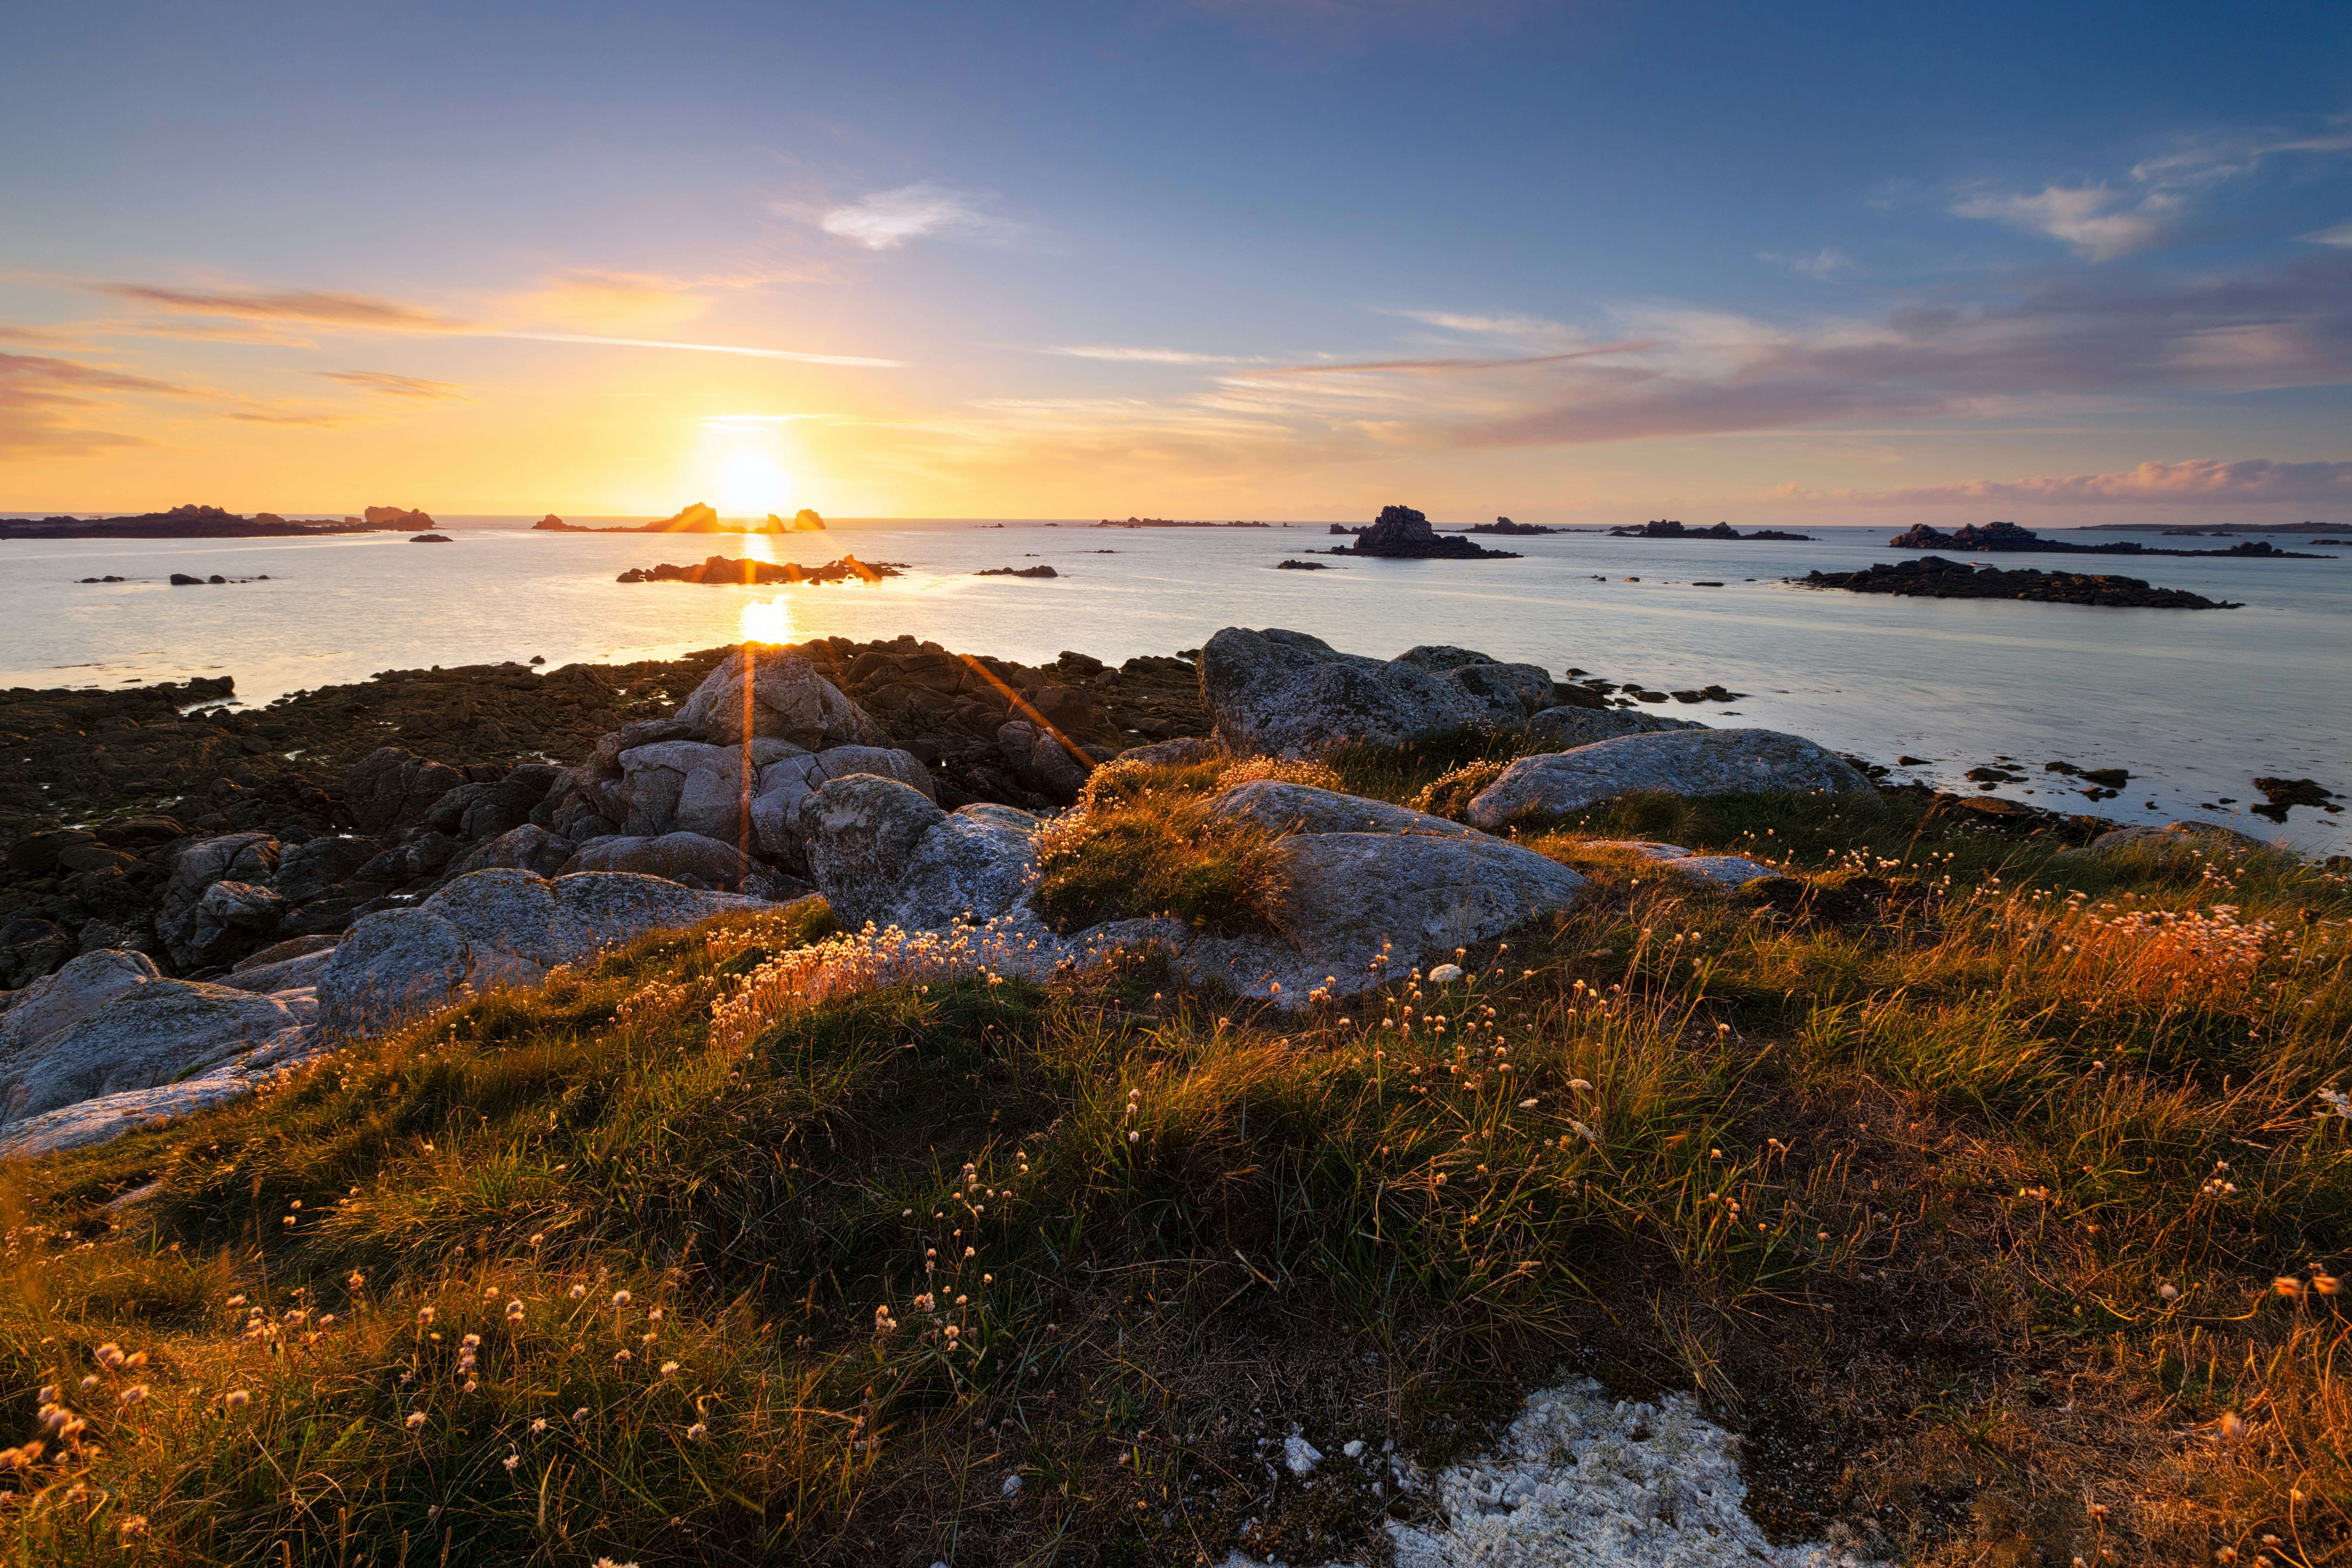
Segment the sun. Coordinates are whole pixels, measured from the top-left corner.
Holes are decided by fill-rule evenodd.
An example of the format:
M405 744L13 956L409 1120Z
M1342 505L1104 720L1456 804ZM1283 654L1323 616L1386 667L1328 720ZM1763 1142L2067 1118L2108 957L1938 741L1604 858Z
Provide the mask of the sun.
M774 644L787 643L792 640L793 628L791 607L780 595L771 602L751 602L743 606L740 616L740 630L743 640Z
M790 501L790 480L772 456L762 451L744 450L726 458L719 466L715 487L717 510L724 516L757 519L772 512L789 513L794 510Z

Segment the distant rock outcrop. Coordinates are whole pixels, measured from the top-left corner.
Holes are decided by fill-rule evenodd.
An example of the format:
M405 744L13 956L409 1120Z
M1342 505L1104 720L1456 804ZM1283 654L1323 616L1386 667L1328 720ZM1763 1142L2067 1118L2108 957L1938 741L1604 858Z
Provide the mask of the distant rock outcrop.
M435 526L435 520L422 510L405 510L396 507L372 507L364 508L363 520L369 525L384 528L430 530Z
M2245 541L2223 550L2167 550L2147 548L2134 541L2120 541L2094 545L2046 540L2013 522L1998 520L1980 526L1970 524L1948 533L1922 522L1886 542L1893 548L1976 552L2087 553L2193 557L2252 557L2287 559L2327 558L2279 550L2266 541Z
M1498 559L1517 558L1514 552L1487 550L1461 536L1437 536L1423 512L1399 504L1385 507L1376 521L1349 546L1336 549L1330 552L1396 559Z
M829 584L851 580L874 581L900 574L905 563L881 563L867 564L850 555L821 566L805 568L794 563L771 563L714 554L697 565L662 563L648 569L631 569L618 575L615 581L626 584L664 581L721 584Z
M825 525L822 518L814 510L803 508L797 511L791 526L793 531L820 531L824 530Z
M1675 520L1654 520L1637 527L1629 525L1610 530L1612 536L1636 538L1811 542L1814 537L1773 530L1758 530L1744 535L1723 521L1706 529L1691 529Z

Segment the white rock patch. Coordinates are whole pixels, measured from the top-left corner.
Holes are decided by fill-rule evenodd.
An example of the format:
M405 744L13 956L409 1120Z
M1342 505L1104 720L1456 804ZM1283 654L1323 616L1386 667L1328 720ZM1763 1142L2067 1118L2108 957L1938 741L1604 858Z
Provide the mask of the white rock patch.
M1772 1546L1745 1510L1736 1436L1705 1419L1688 1393L1670 1394L1655 1404L1611 1400L1599 1383L1583 1379L1531 1395L1496 1452L1435 1476L1435 1498L1448 1523L1427 1531L1391 1522L1398 1568L1560 1568L1602 1563L1616 1568L1719 1568L1729 1563L1779 1568L1878 1568L1848 1549L1826 1543ZM1258 1568L1254 1560L1235 1552L1220 1568ZM1410 1467L1399 1466L1407 1490L1422 1490Z

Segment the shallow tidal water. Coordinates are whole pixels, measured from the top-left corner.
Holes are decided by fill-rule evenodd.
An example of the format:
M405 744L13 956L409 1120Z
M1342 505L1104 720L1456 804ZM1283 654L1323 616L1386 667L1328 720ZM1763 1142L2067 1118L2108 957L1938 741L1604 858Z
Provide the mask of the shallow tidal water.
M836 521L827 532L782 536L570 534L530 531L527 519L447 518L451 545L413 545L404 532L290 541L0 542L0 686L104 686L226 673L247 704L390 668L545 658L550 668L574 661L668 657L742 637L747 606L762 637L915 637L1030 662L1072 648L1108 660L1192 648L1224 625L1302 629L1344 650L1391 657L1417 643L1454 643L1515 659L1673 690L1717 682L1747 695L1734 704L1665 705L1674 716L1782 729L1891 764L1902 753L1932 761L1897 773L1966 790L1965 769L2008 756L2034 776L2000 794L2131 822L2200 816L2324 854L2347 850L2352 818L2298 806L2284 828L2247 814L2254 775L2303 776L2352 797L2352 550L2273 539L2334 560L1999 558L2000 564L2117 574L2238 602L2244 609L2194 612L1889 597L1801 589L1780 579L1907 557L1885 544L1893 528L1811 527L1815 542L1637 540L1584 532L1480 542L1523 552L1515 562L1331 561L1327 572L1271 569L1337 543L1322 522L1262 530L1134 530L1014 522ZM906 575L873 584L761 588L614 582L622 570L719 553L818 564L845 553L908 564ZM2126 793L2093 808L2040 766L2051 759L2130 771ZM2149 533L2057 536L2200 549L2231 541L2167 539ZM1045 563L1063 574L1051 581L974 577L977 569ZM173 588L171 572L271 580Z

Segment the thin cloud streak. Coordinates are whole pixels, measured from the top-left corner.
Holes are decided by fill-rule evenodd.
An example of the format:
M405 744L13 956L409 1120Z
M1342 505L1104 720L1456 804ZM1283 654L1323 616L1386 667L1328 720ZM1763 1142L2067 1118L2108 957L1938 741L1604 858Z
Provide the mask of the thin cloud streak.
M2352 461L2284 462L2258 458L2226 463L2209 459L2144 463L2121 472L2059 477L2048 476L2005 481L1973 479L1943 485L1878 491L1807 489L1791 483L1766 492L1773 500L1872 507L1948 504L1981 505L2216 504L2291 502L2321 505L2352 505Z
M89 291L110 298L189 314L215 315L397 331L446 332L467 331L467 323L395 301L331 291L282 291L267 293L189 290L152 285L104 283L84 285Z
M425 402L446 400L467 401L464 388L457 384L379 372L312 372L314 375L398 398Z
M516 331L483 331L472 335L511 340L673 350L768 358L818 364L873 368L903 368L908 362L884 358L822 354L797 351L581 334Z
M1003 243L1018 232L1017 226L985 214L977 208L978 196L924 181L891 190L877 192L824 212L815 221L822 231L876 250L896 249L912 239L937 236L992 244Z

